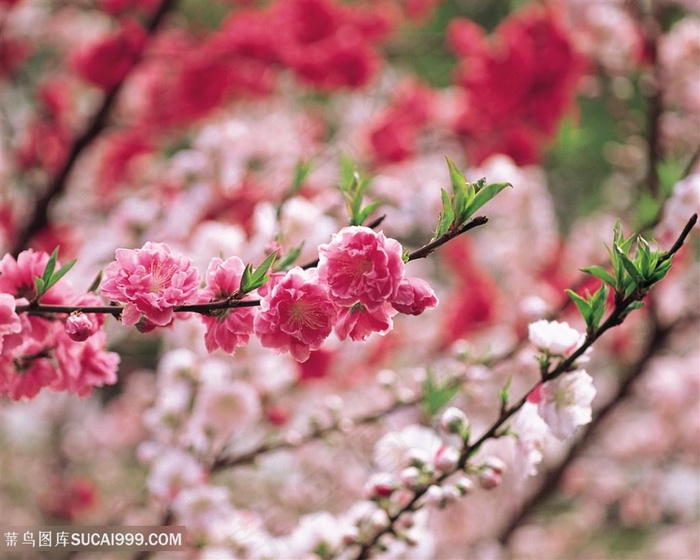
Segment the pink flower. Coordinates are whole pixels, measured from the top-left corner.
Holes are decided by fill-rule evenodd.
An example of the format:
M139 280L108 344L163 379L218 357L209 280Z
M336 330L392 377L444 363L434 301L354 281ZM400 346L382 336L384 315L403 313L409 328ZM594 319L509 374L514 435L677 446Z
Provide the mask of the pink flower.
M16 307L15 299L12 295L4 293L0 293L0 351L2 350L3 344L3 339L5 335L18 333L22 330L20 319L15 311Z
M395 298L391 300L391 304L395 309L401 313L412 315L420 315L427 309L431 309L437 306L438 300L429 283L422 279L410 277L402 280Z
M70 339L74 341L81 342L86 340L95 332L95 328L91 320L84 314L79 312L78 312L70 315L67 319L65 325L65 330Z
M565 322L541 320L530 324L528 328L529 340L538 349L551 355L564 356L572 352L580 345L583 340L583 335L578 331L572 328Z
M387 303L374 308L369 308L360 303L349 307L344 307L339 309L335 329L336 333L341 340L345 340L349 337L355 341L363 341L371 334L375 332L381 335L385 335L393 329L393 317L397 312Z
M8 335L12 345L9 349L7 344L0 355L0 395L7 396L13 400L29 399L37 395L42 388L54 382L59 377L58 372L51 362L43 341L33 336L31 326L27 320L21 334Z
M316 350L330 334L336 317L336 309L324 286L315 281L311 274L297 267L288 272L261 301L260 309L254 320L254 329L263 346L274 350L278 353L290 352L297 361L304 362L309 358L310 350Z
M253 309L248 307L240 307L215 311L212 316L202 316L202 321L206 327L205 344L208 351L212 352L218 348L222 348L226 353L233 353L236 347L243 346L248 343L253 327L255 313ZM224 261L215 257L209 264L206 276L206 287L202 293L203 301L209 301L224 300L238 291L245 264L237 257L232 257Z
M50 388L54 390L71 392L83 397L90 396L93 387L115 384L117 380L117 371L120 359L118 354L106 351L106 337L103 331L98 331L83 342L77 342L71 339L67 333L61 332L56 337L55 357L59 365L60 376L50 384Z
M581 369L563 375L542 385L540 392L541 399L538 405L539 414L557 438L563 440L572 435L577 426L584 425L590 422L592 418L591 404L596 394L596 390L591 377L586 371Z
M404 273L404 263L402 257L402 246L395 240L386 238L382 232L378 233L366 227L353 226L344 228L334 235L330 243L319 245L319 258L318 273L320 281L328 286L329 292L334 301L344 306L351 306L358 302L373 309L386 301L396 298Z
M141 314L145 315L146 320L160 326L168 325L172 319L173 307L186 303L195 295L199 281L199 275L189 259L181 255L174 254L168 245L148 242L139 250L116 249L116 261L109 264L105 271L105 278L100 289L102 294L113 301L126 303L122 316L123 325L135 325L141 318Z

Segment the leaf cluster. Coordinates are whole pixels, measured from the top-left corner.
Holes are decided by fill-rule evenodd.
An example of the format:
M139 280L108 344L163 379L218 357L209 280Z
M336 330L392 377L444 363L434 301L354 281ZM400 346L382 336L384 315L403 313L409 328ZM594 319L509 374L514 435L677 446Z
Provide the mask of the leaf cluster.
M431 418L451 401L459 391L459 386L451 383L441 383L436 380L433 372L428 370L423 386L423 394L422 407L426 417Z
M339 184L339 188L345 200L347 211L350 218L350 225L355 226L361 226L376 209L380 205L380 201L374 201L363 207L363 199L366 191L369 185L369 181L365 178L361 178L356 167L349 158L343 157L340 164L341 168L341 179Z
M33 302L38 303L48 290L56 284L73 266L76 262L75 259L68 262L57 270L55 270L58 261L59 247L56 247L50 256L41 277L38 276L34 277L34 282L36 294Z
M571 290L567 292L584 318L589 333L597 329L607 309L608 290L614 291L616 304L625 304L627 313L643 306L642 299L652 286L664 278L672 265L672 257L663 251L652 249L647 241L639 235L633 235L626 238L619 223L615 227L612 247L608 248L611 266L610 270L598 265L581 268L582 271L597 278L603 282L600 288L592 294L587 291L584 298Z
M485 184L487 179L483 178L474 183L468 182L463 174L448 156L447 161L452 189L452 196L443 189L441 190L442 204L442 211L439 216L438 225L434 235L436 239L451 231L457 230L468 222L473 215L478 210L505 188L511 186L509 183L499 183Z
M242 295L259 288L265 284L269 279L269 272L272 267L273 266L278 255L278 251L275 251L266 257L257 269L253 268L251 264L246 265L242 274L239 292Z

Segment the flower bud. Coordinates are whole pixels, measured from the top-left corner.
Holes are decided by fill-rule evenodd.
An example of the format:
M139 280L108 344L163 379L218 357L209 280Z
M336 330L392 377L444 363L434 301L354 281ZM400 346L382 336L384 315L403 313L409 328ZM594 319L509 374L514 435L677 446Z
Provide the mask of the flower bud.
M467 418L463 411L455 407L450 407L444 411L440 419L440 428L445 432L451 434L462 434L468 424Z
M425 494L425 498L427 503L434 506L442 507L444 500L444 496L443 489L439 486L435 485L431 485L427 490Z
M442 445L438 450L435 455L433 462L435 469L443 473L446 473L454 471L460 459L460 452L454 447Z
M499 486L502 482L502 478L501 474L490 468L487 468L479 474L479 482L481 487L486 490L490 490L495 488Z
M415 519L410 513L406 513L397 520L396 525L397 529L401 530L405 530L410 529L415 525Z
M370 499L381 499L390 497L396 488L393 477L387 473L379 473L373 475L368 481L365 488L366 494Z
M406 464L420 468L424 467L430 461L430 457L428 452L422 449L418 448L412 448L406 452Z
M443 499L446 505L455 502L461 495L461 493L455 486L452 485L443 487Z
M463 496L468 494L472 492L474 487L472 480L465 476L462 476L456 481L454 486L459 492Z
M507 467L506 463L498 457L494 456L488 456L483 463L485 467L494 471L498 474L501 475L506 471Z
M349 526L344 529L342 536L342 541L345 546L349 546L356 543L359 536L359 529L355 526Z
M417 467L411 466L403 469L399 475L402 485L410 489L414 489L420 477L421 472Z
M86 340L96 331L92 321L84 314L80 312L75 312L68 316L65 325L65 331L70 339L77 342L82 342Z
M369 519L369 523L374 529L379 530L385 528L389 523L389 518L387 513L383 510L377 508L371 515Z
M381 369L377 374L377 383L384 388L391 388L396 383L397 377L396 372L390 369Z

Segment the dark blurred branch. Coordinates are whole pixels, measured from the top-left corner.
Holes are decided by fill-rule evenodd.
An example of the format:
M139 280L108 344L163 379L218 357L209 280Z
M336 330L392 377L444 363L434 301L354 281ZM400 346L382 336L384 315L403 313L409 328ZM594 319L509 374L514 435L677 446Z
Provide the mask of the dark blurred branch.
M106 126L119 94L129 74L127 74L120 82L106 92L102 104L82 134L75 139L61 169L57 173L51 182L46 191L36 202L32 214L24 228L19 231L11 252L15 256L25 249L33 236L49 224L49 208L53 200L60 196L64 192L68 178L78 159L87 147L99 136ZM149 37L154 35L162 23L165 17L177 5L177 0L162 0L160 4L146 26L147 33ZM138 65L147 47L147 42L134 61L130 72Z
M659 38L661 34L660 15L660 7L654 2L644 2L638 1L631 4L631 8L643 31L644 37L644 50L649 62L650 68L648 76L650 80L649 86L651 90L647 97L648 106L647 111L647 154L648 166L645 183L650 194L656 199L660 193L660 180L657 167L664 157L661 142L661 118L663 110L663 78L658 53Z

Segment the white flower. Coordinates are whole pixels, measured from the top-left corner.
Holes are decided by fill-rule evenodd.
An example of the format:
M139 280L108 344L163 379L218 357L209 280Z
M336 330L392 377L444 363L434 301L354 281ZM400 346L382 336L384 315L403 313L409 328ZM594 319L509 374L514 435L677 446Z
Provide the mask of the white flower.
M583 340L583 335L577 330L572 328L565 322L541 320L530 324L528 330L530 342L541 351L545 351L552 355L565 356L577 348Z
M344 528L342 523L334 516L327 512L322 511L317 513L303 516L292 533L285 541L292 558L303 558L310 557L317 550L321 549L329 553L335 552L340 546L342 542Z
M203 467L190 455L178 449L170 449L157 458L154 462L148 481L148 490L155 496L164 500L172 500L181 490L199 485L205 480L205 473Z
M468 420L464 412L456 407L449 407L442 413L440 420L440 427L445 433L454 434L461 434L462 430L467 426Z
M233 515L234 511L229 499L228 488L204 485L192 488L188 488L181 491L174 500L171 507L179 522L187 527L189 531L206 533L207 529L221 519Z
M511 428L515 436L515 446L514 469L521 480L537 474L537 466L542 460L543 456L542 451L546 437L549 432L549 428L539 415L535 404L526 402L516 416Z
M592 418L591 403L596 395L596 391L591 377L586 371L581 369L563 375L551 381L545 382L542 386L540 394L541 399L538 405L538 412L558 439L563 440L572 435L577 426L584 425L590 422Z
M413 455L425 456L427 462L433 457L442 444L441 440L434 431L425 427L411 424L399 432L390 432L377 441L374 450L374 460L380 470L388 472L396 472L403 468L408 466L408 458Z

